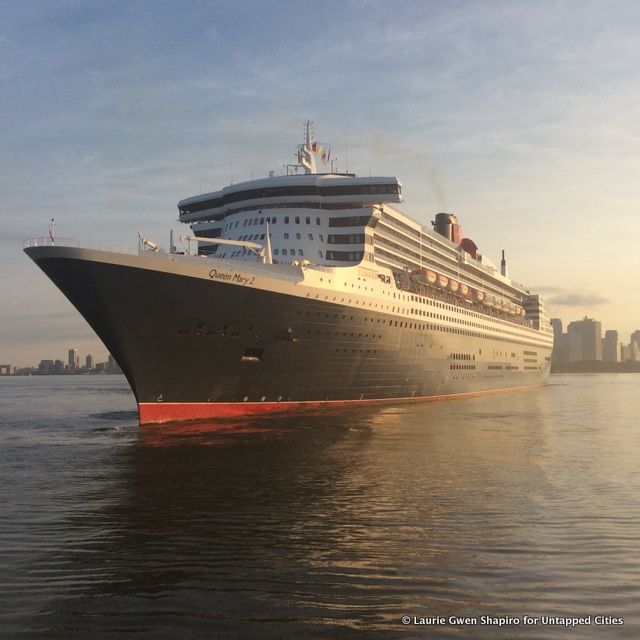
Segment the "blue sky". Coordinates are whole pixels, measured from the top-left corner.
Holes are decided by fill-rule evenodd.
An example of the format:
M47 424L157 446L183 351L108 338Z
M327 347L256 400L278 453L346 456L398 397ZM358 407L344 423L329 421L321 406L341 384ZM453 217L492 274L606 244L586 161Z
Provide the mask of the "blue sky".
M318 138L330 143L342 169L348 156L349 169L362 174L397 175L404 184L405 211L427 224L440 209L455 211L465 231L495 263L505 247L512 277L544 293L550 313L569 321L587 314L620 331L624 340L640 325L638 222L640 199L640 5L636 2L426 2L259 2L157 1L151 2L5 1L0 4L1 168L0 298L0 361L21 365L63 356L71 345L100 357L107 352L63 297L21 252L22 239L46 235L49 218L55 217L59 236L112 246L135 247L137 230L165 243L170 226L177 230L175 203L184 197L275 171L291 160L306 118L313 119Z

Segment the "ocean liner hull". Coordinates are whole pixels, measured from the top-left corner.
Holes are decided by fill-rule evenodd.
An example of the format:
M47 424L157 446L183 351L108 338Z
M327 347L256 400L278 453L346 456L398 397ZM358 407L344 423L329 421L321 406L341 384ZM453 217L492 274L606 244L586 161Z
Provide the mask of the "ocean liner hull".
M140 424L267 412L335 403L398 401L472 395L542 384L548 375L548 362L542 362L535 370L501 371L490 368L496 344L491 340L463 331L439 330L427 321L398 322L398 315L367 304L344 304L334 296L320 295L306 284L303 267L288 265L240 265L235 261L167 255L130 255L58 246L25 248L28 254L80 312L113 355L130 384L139 407ZM452 354L469 354L465 363L452 364Z

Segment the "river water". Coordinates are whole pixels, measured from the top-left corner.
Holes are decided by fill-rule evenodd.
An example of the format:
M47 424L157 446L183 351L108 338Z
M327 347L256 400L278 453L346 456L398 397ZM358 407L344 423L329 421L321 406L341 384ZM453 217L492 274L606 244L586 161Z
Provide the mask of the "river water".
M245 420L202 426L138 428L132 394L122 376L0 378L0 638L120 638L320 638L640 638L640 374L553 375L547 387L481 398Z

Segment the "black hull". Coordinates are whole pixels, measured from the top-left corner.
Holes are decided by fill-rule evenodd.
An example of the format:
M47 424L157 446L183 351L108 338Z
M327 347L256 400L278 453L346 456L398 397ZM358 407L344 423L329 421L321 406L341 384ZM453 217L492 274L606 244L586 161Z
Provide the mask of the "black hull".
M475 393L540 384L547 379L548 365L540 348L540 368L523 370L522 346L452 332L382 312L144 268L71 257L26 249L29 254L85 318L118 362L129 382L139 405L207 405L215 416L215 405L276 406L285 403L405 399ZM517 350L519 370L491 370L496 348ZM451 354L468 354L468 359L459 363ZM174 416L198 417L187 410Z

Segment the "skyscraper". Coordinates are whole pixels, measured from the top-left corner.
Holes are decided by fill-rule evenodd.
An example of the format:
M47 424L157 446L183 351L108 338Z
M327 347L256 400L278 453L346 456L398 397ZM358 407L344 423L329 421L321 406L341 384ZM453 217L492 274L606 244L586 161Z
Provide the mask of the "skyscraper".
M592 319L586 317L582 320L569 323L567 331L568 338L569 362L602 360L602 338L601 323Z
M85 368L89 370L93 369L94 367L94 361L93 356L89 354L89 355L86 356L85 363Z
M567 334L563 332L563 327L562 320L558 318L554 318L550 321L554 331L554 339L552 355L552 360L555 362L566 362L568 359Z
M76 348L71 348L68 352L68 368L71 369L77 368L76 367L78 360L78 352Z
M606 330L603 341L603 360L606 362L615 363L619 361L618 357L619 353L618 342L618 334L616 330Z

